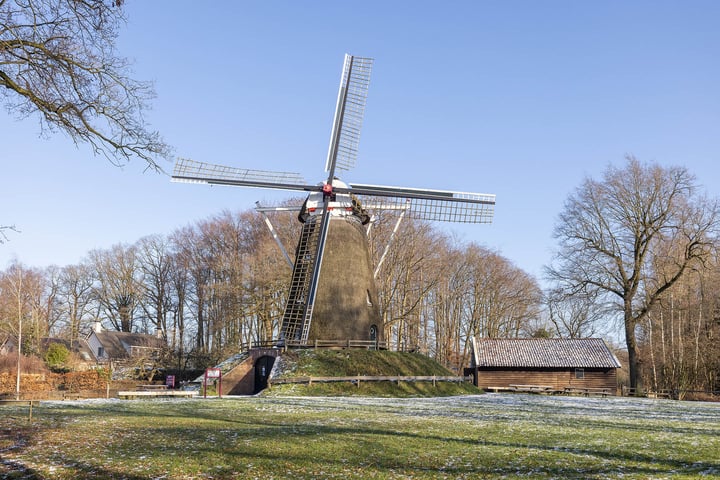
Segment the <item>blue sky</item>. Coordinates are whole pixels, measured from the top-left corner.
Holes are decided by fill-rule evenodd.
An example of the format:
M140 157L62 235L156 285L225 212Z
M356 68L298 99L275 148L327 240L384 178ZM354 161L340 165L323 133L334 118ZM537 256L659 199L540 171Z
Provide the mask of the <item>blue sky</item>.
M117 45L121 54L133 60L134 77L153 81L158 95L147 118L174 148L177 156L242 167L300 172L310 181L321 181L344 52L375 58L357 167L344 176L345 181L492 193L497 195L496 217L492 225L461 226L438 223L439 228L498 251L530 274L540 277L555 245L551 232L565 200L586 176L599 177L609 164L621 165L626 154L664 165L685 165L712 196L720 195L720 28L720 2L668 2L487 1L241 2L137 1L126 1L128 20ZM280 192L171 183L167 177L144 171L139 160L120 170L60 134L40 139L38 119L17 121L0 111L2 186L0 190L0 224L15 224L22 233L10 233L10 242L0 246L0 269L15 259L30 267L78 263L91 249L133 242L148 234L163 234L226 210L248 210L256 200L273 201L290 196Z

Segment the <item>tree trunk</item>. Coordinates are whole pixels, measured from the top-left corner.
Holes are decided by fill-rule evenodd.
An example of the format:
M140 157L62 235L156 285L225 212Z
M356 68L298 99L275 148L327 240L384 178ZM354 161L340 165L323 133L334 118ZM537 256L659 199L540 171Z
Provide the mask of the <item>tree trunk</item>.
M635 333L636 325L636 319L632 317L630 310L626 308L624 318L626 341L626 345L628 350L629 366L629 372L630 388L634 388L638 394L642 388L642 379L640 369L640 360Z

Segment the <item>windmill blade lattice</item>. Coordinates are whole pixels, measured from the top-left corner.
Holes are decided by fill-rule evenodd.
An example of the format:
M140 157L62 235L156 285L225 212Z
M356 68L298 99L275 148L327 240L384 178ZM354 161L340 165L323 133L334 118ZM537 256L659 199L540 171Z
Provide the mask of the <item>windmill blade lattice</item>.
M393 187L371 185L353 184L351 192L361 199L364 208L371 210L405 210L408 217L419 220L464 223L491 223L494 215L495 195L488 194Z
M483 223L491 223L494 213L494 206L490 204L464 203L453 201L448 201L418 198L414 199L398 197L370 197L358 196L362 201L363 207L369 210L385 210L406 211L406 216L415 220L478 224Z
M334 174L333 161L335 168L346 171L353 168L356 163L362 123L364 114L373 62L373 58L357 57L346 54L344 64L338 96L337 104L325 170Z
M279 172L247 169L207 163L179 157L175 165L172 177L173 182L212 184L292 190L313 191L321 189L316 185L310 185L300 174L287 172Z

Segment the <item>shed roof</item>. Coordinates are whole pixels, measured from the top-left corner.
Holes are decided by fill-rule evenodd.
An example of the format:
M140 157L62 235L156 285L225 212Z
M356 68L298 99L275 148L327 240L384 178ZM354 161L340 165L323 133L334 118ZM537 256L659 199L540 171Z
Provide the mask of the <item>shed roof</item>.
M586 339L477 339L477 355L476 366L480 367L555 368L621 368L620 362L607 346L603 339L597 338Z

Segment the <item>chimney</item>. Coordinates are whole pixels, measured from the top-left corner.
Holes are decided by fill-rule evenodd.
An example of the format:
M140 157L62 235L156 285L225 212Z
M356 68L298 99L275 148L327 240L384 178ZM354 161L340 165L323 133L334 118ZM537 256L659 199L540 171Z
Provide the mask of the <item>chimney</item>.
M103 327L102 326L101 321L97 320L93 322L93 325L92 330L96 333L100 333L103 331Z

